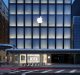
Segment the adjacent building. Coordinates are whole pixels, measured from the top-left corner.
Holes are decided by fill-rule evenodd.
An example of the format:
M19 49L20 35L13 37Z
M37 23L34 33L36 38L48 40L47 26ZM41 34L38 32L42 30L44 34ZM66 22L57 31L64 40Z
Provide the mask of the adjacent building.
M72 4L73 0L9 0L9 42L15 46L16 46L16 49L8 49L8 53L12 53L12 58L11 62L20 64L35 63L42 63L46 64L51 63L75 63L75 53L79 50L73 49L73 39L73 26Z

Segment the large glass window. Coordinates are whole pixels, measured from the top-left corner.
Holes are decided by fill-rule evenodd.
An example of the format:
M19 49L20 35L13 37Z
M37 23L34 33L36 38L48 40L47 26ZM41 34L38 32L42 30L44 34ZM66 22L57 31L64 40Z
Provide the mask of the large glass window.
M62 27L63 25L63 16L61 15L57 15L57 23L56 23L58 27Z
M25 3L31 3L31 0L25 0ZM35 0L33 0L33 1L34 1Z
M40 17L38 15L34 15L33 18L33 26L39 26L39 25L37 21L37 17L38 18Z
M10 3L16 3L16 0L10 0Z
M42 19L43 21L41 25L42 26L47 26L47 15L42 15Z
M47 3L47 0L41 0L41 3Z
M10 26L16 26L16 16L14 15L10 15Z
M38 48L39 50L39 39L34 39L33 42L33 47L34 49Z
M55 49L55 40L53 39L49 39L48 41L49 45L49 49Z
M17 14L23 14L23 5L22 4L18 4L17 7Z
M26 15L25 18L25 26L31 26L31 15Z
M39 28L33 28L33 38L39 38Z
M47 40L45 39L46 40L41 40L41 48L44 49L44 48L47 49Z
M25 14L31 14L31 5L30 4L26 4L25 7Z
M17 26L23 26L24 24L22 23L24 23L23 19L23 15L18 15L17 18Z
M64 14L71 14L71 5L65 5L64 8L65 6L64 10Z
M70 38L70 28L64 28L64 38Z
M10 38L16 38L16 28L10 28Z
M57 39L56 42L56 49L63 49L63 40L61 39Z
M41 7L41 14L47 14L47 5L42 4Z
M63 3L63 0L57 0L57 3Z
M57 5L57 14L63 14L63 5Z
M39 14L39 4L34 4L33 7L33 14Z
M49 28L49 38L55 38L55 28Z
M30 39L26 39L25 42L25 48L31 48L31 40Z
M14 4L10 4L10 14L16 14L16 5Z
M54 27L55 25L55 16L54 15L50 15L49 18L49 26L50 26Z
M39 3L39 0L33 0L33 3Z
M67 40L68 39L64 40L64 49L70 49L70 40L71 39Z
M62 39L63 37L63 28L57 28L56 33L56 38Z
M49 0L49 3L55 3L55 0Z
M25 28L25 38L30 38L31 40L31 28Z
M17 3L24 3L24 0L17 0Z
M49 5L49 14L55 14L55 5Z
M41 38L47 38L47 28L41 28Z
M24 33L23 28L17 28L17 38L23 38L24 37Z
M65 15L64 18L64 26L68 27L71 26L71 16L69 15Z
M24 40L22 39L17 39L17 48L24 48Z

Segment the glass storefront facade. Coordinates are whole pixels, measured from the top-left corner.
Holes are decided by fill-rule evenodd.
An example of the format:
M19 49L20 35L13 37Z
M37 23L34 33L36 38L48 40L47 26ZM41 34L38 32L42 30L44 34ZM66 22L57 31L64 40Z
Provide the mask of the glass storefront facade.
M9 29L10 27L9 34L10 34L9 39L10 37L10 43L15 45L18 48L22 48L20 49L26 48L33 49L37 48L38 49L70 49L71 47L71 24L72 26L71 21L71 4L72 0L10 0L9 5L10 12L8 13L10 14L9 21L10 19L9 24ZM37 21L37 17L38 19L41 15L43 22L44 23L39 24Z
M9 34L10 44L12 44L16 46L16 48L21 49L19 50L28 49L35 49L33 50L39 49L43 50L47 49L48 50L53 49L51 50L58 49L71 49L72 47L71 41L72 37L72 12L71 14L72 6L72 0L9 0L9 10L10 8L9 17ZM20 63L38 63L43 62L48 63L48 58L47 54L42 55L43 57L39 54L26 54L23 56L18 57L20 58ZM38 23L38 20L41 16L42 23ZM42 58L43 58L42 62L41 59ZM35 60L35 62L32 61ZM51 59L51 56L50 57Z

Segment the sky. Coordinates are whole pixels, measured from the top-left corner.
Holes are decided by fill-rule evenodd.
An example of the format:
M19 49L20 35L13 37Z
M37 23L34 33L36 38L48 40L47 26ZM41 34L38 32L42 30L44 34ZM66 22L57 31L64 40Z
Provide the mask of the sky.
M8 0L3 0L7 6L8 8ZM74 3L74 0L73 1Z

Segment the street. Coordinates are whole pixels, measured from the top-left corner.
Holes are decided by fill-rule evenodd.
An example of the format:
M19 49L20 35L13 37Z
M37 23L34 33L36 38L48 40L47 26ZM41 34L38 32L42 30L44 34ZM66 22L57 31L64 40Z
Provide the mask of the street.
M41 70L37 69L33 69L35 70L12 70L4 71L0 71L0 75L54 75L52 74L57 75L68 75L66 74L71 75L80 75L80 69L47 69L43 70L39 69Z

